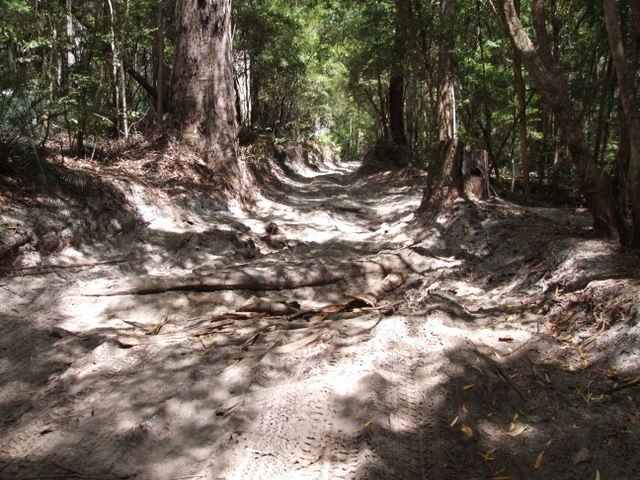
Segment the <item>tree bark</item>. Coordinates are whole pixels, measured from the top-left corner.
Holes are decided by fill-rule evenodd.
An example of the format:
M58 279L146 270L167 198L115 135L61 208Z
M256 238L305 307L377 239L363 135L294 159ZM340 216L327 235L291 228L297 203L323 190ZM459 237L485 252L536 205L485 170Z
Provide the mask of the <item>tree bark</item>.
M106 5L109 15L109 43L112 57L111 60L112 63L111 68L113 87L113 98L114 106L117 112L115 124L117 129L118 137L121 133L120 100L121 95L120 88L120 82L118 65L119 63L118 54L118 50L116 45L115 24L116 23L114 6L111 0L105 0Z
M124 34L121 30L120 35L120 63L118 68L121 94L121 122L123 134L126 141L129 137L129 131L128 112L127 97L126 78L124 61L125 57L125 47ZM128 18L129 14L129 1L127 0L125 6L124 19Z
M407 141L404 130L404 78L402 74L396 74L391 77L389 87L389 118L391 138L396 145L406 145Z
M405 132L404 111L404 69L403 60L406 49L405 35L403 21L409 21L409 17L411 13L411 8L407 0L396 0L395 25L394 37L392 50L393 56L388 96L389 100L389 118L391 138L395 144L403 146L407 145L407 140Z
M155 84L157 93L155 99L157 125L161 131L163 127L164 107L165 78L164 67L164 58L165 54L164 43L164 28L165 24L163 0L158 0L156 24L157 28L155 43L156 55L156 80Z
M462 156L462 145L457 136L455 124L455 105L453 64L451 56L454 46L454 39L450 27L454 17L456 0L440 0L440 8L441 20L443 27L440 33L438 59L439 65L439 80L437 107L438 125L438 145L428 168L427 185L424 191L419 211L435 214L453 199L464 194L461 166Z
M171 115L170 128L176 137L203 154L210 167L217 169L234 165L237 136L231 50L231 0L179 0L176 7L177 36L174 49L174 59L172 72L170 109Z
M624 227L615 210L611 193L598 168L586 141L571 102L565 82L560 73L555 60L550 52L540 53L538 48L534 45L524 28L516 11L513 0L492 0L504 28L515 48L521 52L523 63L530 75L532 82L552 109L567 142L570 153L581 180L581 189L594 220L594 228L597 234L606 236L616 241L624 241Z
M526 96L526 92L522 69L522 55L516 48L512 48L513 64L515 97L518 107L518 114L520 157L520 167L522 186L524 196L528 198L530 187L529 183L530 165L528 153L527 132ZM516 13L519 15L520 11L520 0L515 0Z
M635 79L627 60L617 7L615 0L603 0L603 7L606 27L613 63L615 68L624 115L628 129L630 151L627 175L627 183L631 207L632 221L632 226L630 234L630 246L640 247L640 117L636 97L636 88Z

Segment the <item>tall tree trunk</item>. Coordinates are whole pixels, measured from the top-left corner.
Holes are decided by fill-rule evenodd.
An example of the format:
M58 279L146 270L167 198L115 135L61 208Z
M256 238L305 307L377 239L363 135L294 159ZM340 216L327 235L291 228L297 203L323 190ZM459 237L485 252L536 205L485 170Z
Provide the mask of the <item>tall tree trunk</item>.
M528 152L527 129L526 98L525 85L522 73L522 69L521 54L516 50L513 55L514 86L515 86L516 99L518 107L518 119L520 168L522 185L524 196L528 197L530 189L529 179L530 173L530 165Z
M462 145L457 136L455 116L455 102L453 64L451 56L454 46L454 37L450 26L453 22L456 4L455 0L440 0L440 10L442 27L439 37L439 44L438 63L440 80L438 90L437 110L438 122L438 144L428 168L427 185L424 191L419 211L433 214L441 210L449 201L464 193L461 168L462 154Z
M382 82L381 75L378 71L377 78L377 91L379 100L380 108L380 122L382 133L382 138L388 138L390 135L390 130L388 118L386 108L386 104Z
M391 139L398 145L406 145L407 141L404 130L404 78L402 74L396 74L391 77L389 85L389 120Z
M520 167L522 186L525 197L528 197L530 189L529 181L530 167L528 152L527 133L526 96L525 84L522 72L522 55L516 48L512 48L515 95L518 108L519 142ZM520 15L520 0L515 0L516 13Z
M120 54L119 73L119 77L121 96L120 116L121 118L122 133L126 141L129 137L128 107L127 102L126 75L125 70L125 42L123 36L124 34L121 30L120 35ZM129 0L127 0L125 6L124 19L127 19L129 15Z
M111 62L113 89L113 102L117 113L115 121L118 136L121 133L120 124L120 83L118 72L118 65L119 61L118 56L118 51L116 46L115 23L115 11L113 5L112 0L105 0L106 6L108 10L109 18L109 44L112 57Z
M630 244L635 247L640 247L640 117L636 97L636 89L635 76L627 61L619 17L615 0L603 0L605 22L613 63L615 68L624 115L628 129L630 152L627 176L627 183L631 207L632 221Z
M622 241L624 237L624 227L615 210L612 196L608 185L604 180L591 153L571 103L565 82L551 53L535 46L525 30L516 11L513 0L492 0L504 28L516 48L521 52L523 62L535 86L552 109L567 142L570 153L580 177L582 190L594 219L594 227L597 234L604 235L616 241Z
M171 128L176 137L203 154L211 168L233 167L237 137L231 49L231 0L179 0L176 7L177 36L174 49L174 58L171 82Z
M411 13L411 7L407 0L396 0L395 25L394 39L392 48L393 56L388 96L389 102L389 118L391 138L395 144L403 146L407 144L407 139L405 133L404 110L404 67L403 63L406 47L404 27L403 22L409 21L409 16Z
M62 84L67 91L71 86L71 81L70 70L76 60L73 53L74 29L72 5L72 0L65 0L65 24L66 42L64 56L62 60L63 66L62 70L63 72L63 79Z
M163 125L164 107L165 76L165 70L164 59L165 55L164 42L165 21L164 16L164 0L158 0L156 23L155 56L156 62L155 75L156 77L155 86L157 94L156 99L156 117L157 125L162 131Z

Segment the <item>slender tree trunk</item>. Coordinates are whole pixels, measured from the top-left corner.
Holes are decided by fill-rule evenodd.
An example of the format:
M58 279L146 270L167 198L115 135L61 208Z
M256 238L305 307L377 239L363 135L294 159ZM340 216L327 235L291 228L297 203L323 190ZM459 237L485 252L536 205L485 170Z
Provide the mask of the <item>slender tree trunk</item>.
M439 68L441 73L441 77L438 89L437 114L438 114L438 138L440 142L448 142L454 137L453 124L453 98L454 93L453 76L449 51L441 51L439 55Z
M122 133L126 141L129 137L128 109L127 98L126 78L125 67L125 44L123 36L125 34L121 31L119 36L120 38L120 62L118 67L119 71L119 76L121 96L121 105L120 112L122 129ZM129 15L129 0L126 0L125 6L124 19L127 19Z
M530 173L530 165L528 152L527 131L527 122L525 90L525 85L522 73L521 54L515 51L513 57L514 83L518 108L518 119L520 168L522 185L524 196L528 197L530 189L529 179Z
M530 166L528 153L527 130L526 97L525 83L522 72L522 55L516 48L512 48L514 83L516 102L518 106L519 144L520 167L522 186L525 197L529 197L530 187L529 182ZM516 13L520 15L520 0L515 0Z
M390 131L387 113L386 109L384 92L382 84L381 74L378 72L377 79L377 91L379 99L380 107L380 118L382 133L383 138L388 138L390 135Z
M570 153L581 179L582 191L594 219L594 227L597 234L605 235L616 241L622 241L624 237L624 226L616 214L611 193L598 168L586 141L575 113L564 81L550 52L535 47L524 28L517 14L513 0L492 0L506 31L516 48L521 52L523 63L527 69L535 86L549 104L555 115L566 139Z
M66 12L65 20L66 44L63 62L64 88L69 89L70 87L70 68L73 66L75 59L72 48L74 39L74 28L72 6L72 0L65 0L65 14Z
M595 133L595 138L594 151L593 155L597 162L600 157L601 148L602 149L606 148L603 141L606 125L604 124L609 121L608 117L609 105L613 96L615 85L615 81L613 78L613 65L611 60L609 59L606 64L601 84L601 89L599 101Z
M156 26L157 26L155 47L156 53L156 85L155 85L157 94L156 101L156 117L158 127L162 130L163 126L164 106L165 78L164 58L165 54L164 43L164 33L165 25L163 0L158 0Z
M262 124L261 103L260 98L261 90L260 75L255 73L260 71L254 62L251 66L251 91L250 95L251 101L250 115L251 121L251 127L256 127Z
M177 36L174 49L174 60L171 83L171 128L176 137L202 153L212 168L234 167L237 136L231 50L231 0L179 0L176 9Z
M120 81L118 73L118 51L116 45L115 26L115 13L112 0L105 0L108 11L109 19L109 44L112 57L111 74L112 72L113 92L114 96L113 100L114 106L117 112L115 122L118 135L121 135L120 122L120 94L121 96L120 87Z
M640 117L636 97L636 89L635 76L627 61L619 17L615 0L603 0L605 22L610 48L618 82L620 97L628 130L630 151L627 175L627 183L631 207L632 221L630 244L635 247L640 247Z

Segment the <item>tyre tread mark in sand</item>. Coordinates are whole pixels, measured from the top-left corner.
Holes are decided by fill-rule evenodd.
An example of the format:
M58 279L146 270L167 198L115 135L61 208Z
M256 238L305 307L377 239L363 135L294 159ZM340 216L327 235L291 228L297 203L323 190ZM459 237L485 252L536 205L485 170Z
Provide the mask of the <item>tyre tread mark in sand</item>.
M414 403L421 413L420 438L423 455L423 478L431 480L459 480L454 471L450 468L442 435L449 430L450 419L445 415L439 412L445 404L443 391L441 386L435 386L426 391L421 391L414 380L422 368L426 376L430 370L432 375L436 374L432 368L428 368L420 360L411 374L413 386ZM429 329L424 321L415 317L410 317L404 320L409 336L420 339L426 357L429 350L435 348L441 348L441 341L434 332ZM441 370L437 366L437 371Z
M392 466L393 478L410 480L427 478L426 472L428 453L424 448L423 431L423 417L420 406L421 406L420 395L416 390L413 379L417 369L417 365L410 365L408 361L391 363L390 367L397 378L395 384L391 387L395 404L389 412L394 421L390 423L396 433L392 449L390 449L391 457L386 459L388 464Z
M322 470L326 468L325 458L330 454L330 438L332 434L335 412L326 412L334 393L327 385L314 392L308 392L309 377L320 377L326 375L328 363L325 359L312 371L300 371L297 367L305 364L304 358L321 355L325 358L332 359L337 355L335 347L330 344L323 344L304 353L298 354L289 373L293 374L295 381L282 385L281 381L284 377L277 371L278 363L272 364L268 361L282 358L270 359L268 355L256 367L253 381L245 393L247 400L251 397L253 405L260 404L260 412L258 416L257 431L269 436L270 448L264 447L265 455L258 453L259 457L245 463L237 478L252 480L256 478L281 478L295 470L297 478L322 479ZM298 415L288 421L310 421L314 428L303 438L288 438L286 426L270 422L270 418L284 418L291 414L288 405L299 405ZM274 394L283 388L289 390L286 402L282 403L282 397ZM259 446L258 451L262 451L261 441L254 446ZM247 444L247 448L251 450L252 446ZM282 409L281 416L277 413Z
M73 464L77 458L83 458L84 468L98 472L110 472L119 462L112 452L123 452L125 456L128 449L117 449L114 443L122 443L121 434L103 426L94 430L91 435L84 436L81 441L63 434L76 431L81 418L88 418L94 420L86 398L91 396L91 390L82 391L77 394L71 393L76 377L89 369L100 377L102 383L111 384L120 382L122 377L127 375L142 361L146 354L145 349L139 349L135 356L104 343L71 364L68 368L55 377L54 381L38 392L32 400L31 408L14 423L12 430L3 436L8 442L0 442L0 455L7 458L28 460L32 458L43 459L55 454L57 459L64 463L64 456L57 452L51 451L51 446L59 436L59 442L70 441L64 450L73 452L69 464ZM106 452L101 456L95 453L99 451ZM111 443L114 448L104 448ZM5 475L11 472L2 471Z
M404 345L401 343L393 345L390 355L379 370L390 380L382 386L386 394L381 396L383 414L388 420L389 432L384 427L374 431L374 443L378 446L386 464L391 467L387 472L378 472L375 478L405 479L454 480L453 472L448 472L441 436L442 420L436 412L442 405L439 386L426 387L428 382L419 382L418 379L426 374L427 370L421 360L421 352L416 352L415 345ZM410 337L420 338L424 336L420 327L410 320L404 322ZM428 342L423 342L423 349L428 349ZM376 438L382 435L386 438Z

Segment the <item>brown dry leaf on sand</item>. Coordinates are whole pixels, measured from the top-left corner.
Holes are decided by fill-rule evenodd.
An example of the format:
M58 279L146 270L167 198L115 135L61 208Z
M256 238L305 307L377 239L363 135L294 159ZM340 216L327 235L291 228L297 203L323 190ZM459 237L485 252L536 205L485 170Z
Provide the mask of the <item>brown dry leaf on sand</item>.
M529 426L525 424L516 425L515 423L511 423L508 431L503 433L509 436L514 437L516 437L520 435L529 429Z
M461 430L467 437L469 439L473 438L474 434L473 430L472 428L468 426L463 424L461 428Z

